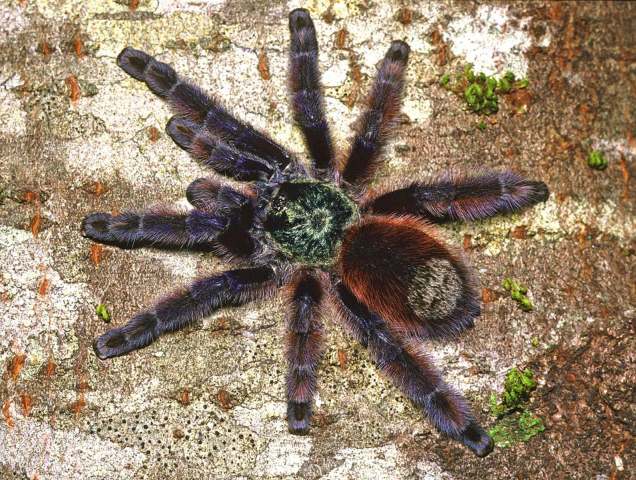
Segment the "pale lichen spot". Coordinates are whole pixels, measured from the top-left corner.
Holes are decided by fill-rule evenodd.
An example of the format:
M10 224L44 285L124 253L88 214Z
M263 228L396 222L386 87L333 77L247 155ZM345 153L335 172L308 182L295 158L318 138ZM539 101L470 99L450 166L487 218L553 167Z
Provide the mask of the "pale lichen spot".
M493 75L509 70L519 77L526 77L528 68L528 62L525 54L533 43L526 28L531 18L523 18L518 21L519 26L514 28L511 22L512 18L508 7L483 5L478 8L475 14L468 14L452 20L443 35L445 41L449 43L453 54L463 58L473 65L475 71L483 72L487 75Z

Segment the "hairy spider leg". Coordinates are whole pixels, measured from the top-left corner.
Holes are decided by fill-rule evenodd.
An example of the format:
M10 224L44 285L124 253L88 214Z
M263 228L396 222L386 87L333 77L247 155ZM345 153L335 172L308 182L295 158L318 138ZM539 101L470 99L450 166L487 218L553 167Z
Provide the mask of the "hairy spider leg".
M96 242L128 249L147 247L171 249L186 249L210 251L220 254L228 253L239 256L247 256L253 252L255 247L255 240L248 234L246 226L240 224L238 216L213 214L207 211L193 210L186 213L175 212L167 209L153 209L142 212L126 212L116 215L101 212L88 215L82 222L81 229L82 235Z
M424 411L432 424L441 432L461 442L478 456L483 457L489 454L493 448L493 441L478 423L471 411L467 401L456 391L445 383L439 371L421 348L421 343L407 341L403 344L392 335L382 318L372 312L363 304L340 282L335 287L337 294L336 304L345 327L361 344L368 348L370 356L382 373L416 405Z
M290 53L289 80L292 99L292 106L295 118L303 133L308 150L313 161L314 172L319 178L332 179L334 172L334 150L328 124L325 116L318 64L318 45L314 25L308 11L304 9L295 9L289 15L289 24L291 43Z
M472 221L487 218L495 215L516 212L547 200L549 193L547 186L543 182L527 180L511 171L489 172L477 175L446 174L427 182L415 182L408 186L375 196L362 208L371 212L385 214L409 214L416 215L432 222L439 223L450 221Z
M319 319L323 294L322 287L318 279L301 271L291 285L291 310L287 320L286 350L285 351L288 364L287 381L287 417L289 432L297 434L303 434L308 432L311 420L313 399L317 384L317 376L316 372L322 352L322 325Z
M267 181L273 174L275 169L268 161L248 152L239 150L215 137L207 130L201 128L199 124L187 118L174 116L169 121L166 126L166 132L179 147L188 152L195 161L214 170L220 174L241 181Z
M195 180L187 187L186 194L186 198L195 208L205 211L213 211L220 215L228 215L237 217L237 223L247 228L252 224L256 199L256 193L247 188L243 188L238 190L212 177L203 177Z
M161 299L153 308L138 314L123 326L109 330L95 340L93 347L98 357L104 359L119 356L147 346L163 334L184 328L193 322L209 315L220 308L238 306L256 300L269 297L275 292L277 285L276 275L272 268L265 266L233 270L196 281L190 286Z
M236 119L213 98L207 95L198 87L180 78L170 65L158 61L144 52L127 47L118 56L117 63L125 72L137 80L144 81L151 91L168 102L173 111L178 115L188 119L207 130L209 134L217 137L238 151L254 155L282 170L292 159L284 149L266 135L258 131L251 126Z
M378 165L380 155L390 129L395 125L400 109L402 92L404 84L404 75L409 56L410 48L404 41L393 41L383 60L377 75L369 97L367 109L360 118L358 130L354 138L351 151L342 169L342 179L351 186L360 187L370 180Z

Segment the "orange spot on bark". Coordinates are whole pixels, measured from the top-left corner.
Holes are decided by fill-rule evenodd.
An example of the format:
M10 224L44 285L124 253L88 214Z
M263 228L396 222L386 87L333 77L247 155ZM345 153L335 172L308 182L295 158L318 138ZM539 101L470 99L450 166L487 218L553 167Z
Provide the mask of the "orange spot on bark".
M335 19L335 15L332 10L331 5L326 12L323 13L322 18L326 23L331 24Z
M262 79L265 80L270 80L271 76L269 69L269 64L265 49L261 49L258 58L258 70Z
M74 37L73 38L73 49L75 53L78 58L82 58L85 54L85 51L83 43L81 37L79 33L76 33Z
M229 393L225 390L224 389L220 389L217 393L216 397L218 402L222 409L227 410L229 410L232 406L231 398Z
M339 30L336 34L335 46L339 49L343 49L345 46L346 41L348 34L347 30L343 28Z
M108 189L101 181L97 180L89 184L82 186L83 190L87 192L96 196L100 196L106 193Z
M42 41L39 46L39 50L42 54L43 56L48 57L50 56L52 52L52 48L48 42L46 41Z
M73 412L76 416L80 416L79 415L86 406L86 402L84 398L84 393L80 392L78 396L77 400L70 405L70 411Z
M31 191L25 191L22 195L22 201L28 203L36 203L40 201L40 196L39 192Z
M56 365L50 357L47 361L46 366L45 364L44 372L47 378L48 378L52 377L55 373L56 369Z
M20 398L21 404L24 416L29 416L32 409L33 404L33 400L31 396L30 395L26 393L21 393Z
M485 304L491 303L496 300L496 295L494 291L488 288L483 288L481 293L482 301Z
M362 78L362 74L360 66L357 61L353 52L350 52L349 59L350 74L353 81L353 86L347 97L346 102L347 107L350 109L355 105L359 97L361 86Z
M408 25L412 23L413 19L413 11L410 9L405 7L405 8L400 9L398 13L398 21L404 25Z
M628 165L623 155L621 155L620 163L620 167L623 180L623 185L622 200L629 200L629 186L631 177Z
M130 0L129 3L129 7L130 11L136 11L139 5L139 0Z
M527 226L525 225L521 225L514 227L511 231L511 237L515 239L526 239L527 237Z
M99 244L93 244L91 245L90 250L90 259L92 263L96 266L100 264L102 257L103 250L103 246Z
M347 367L348 360L346 351L342 350L343 349L338 349L337 352L338 363L341 370L345 370Z
M160 136L160 132L159 131L156 127L152 126L151 125L148 129L148 133L150 141L153 143L157 142Z
M466 251L472 249L473 245L472 244L472 235L468 234L465 234L463 238L463 249Z
M31 220L30 225L30 229L34 237L37 237L39 233L41 228L42 220L39 208L37 208L35 213Z
M26 358L26 354L18 354L13 357L9 363L8 369L11 379L15 382L19 376L21 371L25 364Z
M38 292L39 296L44 296L47 294L50 284L50 282L46 276L40 280L40 281L38 285Z
M14 424L14 421L11 415L10 410L10 400L8 399L3 402L2 409L2 413L8 428L13 428Z
M81 90L77 78L73 75L69 75L65 80L65 82L69 88L69 98L73 104L77 103L81 95Z
M190 392L187 388L184 388L180 393L178 399L179 403L185 406L189 405L191 403L191 399Z

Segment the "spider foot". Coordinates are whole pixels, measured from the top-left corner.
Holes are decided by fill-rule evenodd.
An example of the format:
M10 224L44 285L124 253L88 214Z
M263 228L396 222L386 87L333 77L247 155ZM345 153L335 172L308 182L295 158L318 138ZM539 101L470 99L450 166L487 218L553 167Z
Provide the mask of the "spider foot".
M290 433L298 435L304 435L309 432L311 415L312 411L310 402L298 402L290 401L288 404L287 411L288 429Z
M389 49L386 55L386 57L392 60L401 62L406 63L410 52L410 48L408 44L404 42L399 40L394 40L391 44Z
M111 221L113 217L109 214L100 212L91 214L85 217L81 224L81 234L85 237L100 243L112 243L115 239L110 229Z
M479 457L482 458L491 453L494 447L494 443L492 439L480 425L473 421L464 429L464 430L460 438L463 444Z
M313 28L313 23L309 13L306 9L298 8L289 13L289 23L291 31L298 31L304 28Z
M119 328L111 329L96 339L93 343L93 349L98 357L102 360L123 355L148 345L158 336L156 331L158 320L156 315L150 312L145 312L136 316L127 324Z
M520 182L519 187L525 187L529 190L528 197L528 201L530 204L534 204L547 201L549 197L549 190L547 186L544 182L538 181L527 181L523 182Z

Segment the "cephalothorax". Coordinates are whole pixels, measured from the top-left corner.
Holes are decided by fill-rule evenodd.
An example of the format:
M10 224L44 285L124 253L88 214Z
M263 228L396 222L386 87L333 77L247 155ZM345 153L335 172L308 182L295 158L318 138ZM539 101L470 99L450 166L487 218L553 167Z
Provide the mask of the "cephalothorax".
M95 340L94 349L100 359L123 355L150 344L163 333L178 330L218 309L269 297L285 285L289 306L286 336L288 423L291 433L306 433L310 425L313 398L317 385L316 373L322 350L322 315L327 307L355 338L365 346L381 371L426 414L435 427L483 457L493 449L492 441L474 417L465 399L445 382L423 348L424 340L452 337L472 326L481 309L472 275L460 253L439 239L433 224L451 221L467 221L520 210L547 199L549 193L543 182L530 181L508 171L484 173L468 176L446 174L430 181L417 181L385 193L366 192L366 185L377 169L385 140L398 115L409 46L394 40L381 64L346 162L337 165L323 106L318 65L318 47L313 23L306 9L296 9L288 16L291 35L290 85L293 113L306 141L311 161L309 169L266 135L237 120L214 99L183 79L168 65L129 47L118 56L118 65L131 76L146 83L151 91L168 102L176 114L165 127L169 136L199 162L223 176L247 183L240 190L212 177L198 179L187 188L187 197L194 209L183 212L166 208L118 214L97 213L87 216L82 223L83 235L95 241L124 248L148 247L210 251L237 264L237 268L203 278L165 298L121 327L113 328Z

